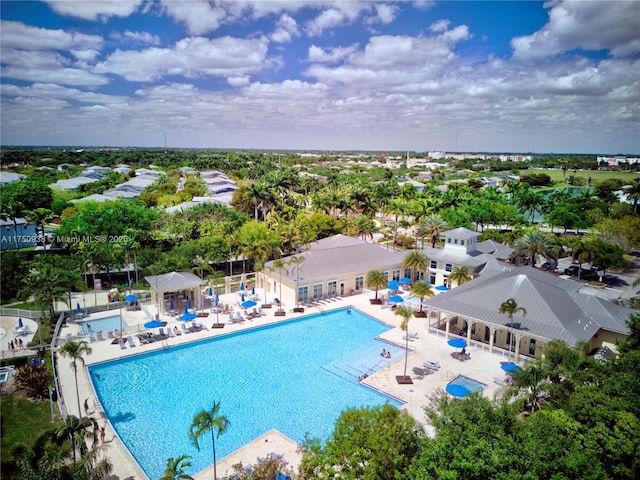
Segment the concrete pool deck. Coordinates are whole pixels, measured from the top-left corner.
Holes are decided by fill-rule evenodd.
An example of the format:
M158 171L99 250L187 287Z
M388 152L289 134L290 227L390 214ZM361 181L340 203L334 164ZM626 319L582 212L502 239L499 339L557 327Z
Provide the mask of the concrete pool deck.
M473 346L466 348L471 358L462 362L455 356L458 350L449 346L444 338L444 332L429 332L425 318L411 318L408 331L418 334L417 338L409 341L410 352L408 356L407 371L414 384L403 385L396 383L396 376L404 374L404 354L387 360L381 370L363 380L364 384L402 400L405 404L402 408L428 427L423 407L428 404L430 395L443 388L456 376L462 374L487 385L482 394L490 399L504 388L494 382L495 379L505 379L505 374L500 367L507 357L497 353L491 354ZM263 309L265 316L235 324L228 323L228 315L220 314L219 319L226 327L219 329L210 328L216 321L215 313L199 320L210 329L182 335L164 341L122 349L110 339L90 343L93 352L85 357L85 366L204 339L350 306L395 327L382 335L381 339L404 347L403 331L399 327L401 320L391 309L369 304L374 293L365 293L306 308L304 313L293 313L291 306L285 307L286 317L274 316L277 308ZM80 404L88 399L90 415L106 430L105 453L113 465L112 479L143 479L147 478L115 433L96 398L88 377L86 368L78 367L78 377ZM241 461L245 465L257 463L257 459L273 452L284 455L284 459L295 469L300 459L296 442L275 431L271 431L218 461L217 473L221 477L231 473L231 466ZM58 355L58 365L61 391L68 414L78 415L78 410L74 375L70 360ZM141 326L149 319L143 311L122 311L127 325L123 336L135 335L145 329ZM421 368L426 361L438 361L441 367L424 377L413 372L414 367ZM79 327L70 322L61 332L59 346L68 338L77 338ZM167 329L183 323L175 317L161 316L160 321L167 321ZM209 468L191 475L197 480L211 477L212 472ZM89 321L118 314L115 310L89 316ZM371 359L371 368L382 359L377 356ZM229 301L236 297L230 293ZM218 440L224 442L224 435Z

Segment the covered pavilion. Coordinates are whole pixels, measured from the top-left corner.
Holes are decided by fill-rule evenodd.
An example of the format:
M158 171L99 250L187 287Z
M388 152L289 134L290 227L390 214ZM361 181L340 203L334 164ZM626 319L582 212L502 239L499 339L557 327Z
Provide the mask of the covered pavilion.
M168 303L165 300L165 294L170 293L174 293L179 296L184 295L182 299L186 302L190 298L194 309L202 303L202 285L205 283L199 277L192 273L188 272L174 272L152 276L146 276L145 280L150 284L152 300L156 307L157 312L156 316L165 313L169 313ZM180 305L175 305L176 309L180 309Z

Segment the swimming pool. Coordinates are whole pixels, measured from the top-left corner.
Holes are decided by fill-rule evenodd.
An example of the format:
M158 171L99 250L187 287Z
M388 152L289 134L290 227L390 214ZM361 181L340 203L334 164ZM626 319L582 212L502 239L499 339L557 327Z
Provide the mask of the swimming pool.
M487 385L470 378L462 375L459 375L453 379L448 385L460 385L467 388L471 392L481 392Z
M79 322L78 323L82 330L84 334L94 333L100 331L104 331L104 332L121 328L120 315L115 316L107 317ZM126 328L128 326L123 317L122 322L122 329Z
M211 443L205 441L198 453L188 439L189 427L195 414L203 408L209 410L214 400L222 402L220 413L231 421L227 432L216 440L217 457L221 458L271 429L276 429L300 443L307 432L313 437L324 439L330 434L340 412L351 407L378 405L388 402L399 407L400 402L358 383L357 377L370 368L382 368L389 363L378 355L382 348L392 351L392 361L403 358L404 349L375 340L375 337L392 328L356 310L341 309L273 325L88 367L96 392L106 413L118 434L149 478L161 477L167 458L185 454L192 455L193 466L188 473L194 474L212 463Z

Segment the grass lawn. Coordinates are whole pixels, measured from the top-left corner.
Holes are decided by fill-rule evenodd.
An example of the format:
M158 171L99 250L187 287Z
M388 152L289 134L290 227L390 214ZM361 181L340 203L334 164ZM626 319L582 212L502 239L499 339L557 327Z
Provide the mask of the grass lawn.
M609 171L596 171L587 170L583 171L577 171L576 176L587 180L591 178L592 186L607 180L618 179L624 183L629 184L635 179L640 178L640 173ZM543 173L548 174L554 184L554 187L571 186L567 183L569 178L573 173L572 169L565 172L561 170L547 169L533 169L526 172L535 173Z
M34 402L28 399L20 391L9 395L1 395L1 449L3 457L8 457L11 447L19 443L30 445L36 437L45 431L60 425L58 407L54 402L54 413L56 417L56 423L51 423L51 409L49 401Z

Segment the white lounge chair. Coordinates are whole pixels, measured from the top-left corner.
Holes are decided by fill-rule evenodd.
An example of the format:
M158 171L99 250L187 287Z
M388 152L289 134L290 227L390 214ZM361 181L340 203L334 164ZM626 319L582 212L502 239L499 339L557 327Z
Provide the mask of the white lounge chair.
M200 330L208 330L208 329L204 323L200 322L199 324L198 322L198 326L200 327Z
M97 341L96 335L93 333L92 332L89 336L89 339L91 343L93 343Z
M402 336L402 339L405 340L414 340L418 338L418 332L414 332L416 333L409 333Z
M187 323L181 322L181 328L182 332L186 333L190 333L190 331L186 324Z
M127 339L127 343L129 346L129 348L133 348L137 346L135 342L133 337L132 336L128 336Z
M423 364L424 367L432 369L439 369L440 367L440 366L439 362L435 361L425 361Z
M118 344L122 350L127 348L125 343L123 339L122 338L118 338Z

